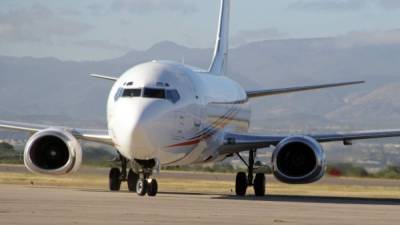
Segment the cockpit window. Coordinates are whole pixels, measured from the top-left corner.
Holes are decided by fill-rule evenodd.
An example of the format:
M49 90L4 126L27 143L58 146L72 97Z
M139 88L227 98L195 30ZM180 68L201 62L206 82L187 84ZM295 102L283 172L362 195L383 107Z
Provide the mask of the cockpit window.
M163 89L144 88L143 97L150 98L154 98L165 99L165 90Z
M116 101L120 98L122 94L124 89L122 88L118 88L118 89L114 97L114 101Z
M153 88L146 88L142 89L138 88L126 88L128 89L119 88L114 98L115 102L116 101L121 97L140 97L151 98L164 99L168 100L174 104L180 100L180 96L177 90L173 89L169 89Z
M179 101L180 100L180 96L177 90L166 90L166 98L172 102L173 103L175 103Z
M125 89L122 94L122 97L140 97L141 95L141 89Z

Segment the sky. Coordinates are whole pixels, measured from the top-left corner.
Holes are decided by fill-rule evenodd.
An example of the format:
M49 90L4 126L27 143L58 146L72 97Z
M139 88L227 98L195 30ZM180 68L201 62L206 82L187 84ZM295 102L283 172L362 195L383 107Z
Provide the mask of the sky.
M119 57L132 50L145 50L159 42L168 40L192 48L213 48L216 33L219 7L219 0L67 0L0 0L0 55L7 56L54 57L64 60L99 60ZM400 0L236 0L232 0L231 19L231 47L239 46L253 41L295 38L335 37L368 37L368 40L379 41L400 42Z

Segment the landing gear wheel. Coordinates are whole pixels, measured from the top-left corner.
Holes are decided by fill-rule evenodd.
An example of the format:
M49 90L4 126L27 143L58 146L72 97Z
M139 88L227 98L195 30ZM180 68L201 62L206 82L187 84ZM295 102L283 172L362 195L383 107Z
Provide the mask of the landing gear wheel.
M256 196L265 196L265 174L261 173L257 173L254 180L254 186L253 184L254 191Z
M238 174L237 172L236 178L235 191L237 196L244 196L246 194L246 190L248 185L248 180L246 175L247 174L243 172L239 172Z
M139 179L137 182L136 187L136 191L139 196L144 196L147 192L147 190L148 184L146 179Z
M127 180L128 186L128 190L131 192L136 192L136 188L139 177L140 176L136 173L135 173L130 169L128 173Z
M121 182L121 171L117 168L113 168L110 170L109 177L109 187L110 191L118 191L120 190Z
M148 196L156 196L156 195L158 191L158 184L156 180L155 179L151 179L153 180L149 183L148 182L147 191Z

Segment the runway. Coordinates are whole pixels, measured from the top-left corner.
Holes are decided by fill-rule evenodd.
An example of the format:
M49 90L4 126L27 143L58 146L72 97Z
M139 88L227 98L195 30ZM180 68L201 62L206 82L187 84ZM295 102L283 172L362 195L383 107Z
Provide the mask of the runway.
M188 224L192 225L201 224L241 224L300 224L309 225L338 224L342 225L351 224L375 225L380 224L399 224L400 218L400 199L377 199L334 197L277 196L268 196L263 198L249 197L239 198L234 196L220 195L211 195L183 193L160 193L156 198L140 197L135 194L127 192L116 192L112 193L101 189L76 189L11 185L1 184L0 189L0 224L35 224L39 225L68 224L94 224L98 225L133 224L154 224L173 225Z

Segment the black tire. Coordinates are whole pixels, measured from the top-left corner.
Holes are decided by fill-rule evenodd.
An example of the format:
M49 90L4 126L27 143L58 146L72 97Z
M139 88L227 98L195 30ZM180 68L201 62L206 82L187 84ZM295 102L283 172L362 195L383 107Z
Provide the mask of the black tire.
M248 181L247 178L246 173L242 172L238 172L236 176L235 191L237 196L245 196L248 185Z
M265 196L265 180L266 182L265 174L261 173L257 173L255 178L254 181L254 191L256 196Z
M136 186L139 178L139 174L135 173L130 169L128 173L127 182L128 186L128 190L131 192L136 192Z
M110 191L118 191L120 190L121 182L121 178L120 180L121 173L120 169L116 168L111 168L110 172L109 173L109 187Z
M151 179L153 180L149 183L148 182L147 192L148 196L156 196L158 191L158 184L156 180L155 179Z
M144 196L147 192L147 186L148 188L147 180L145 179L139 179L137 182L136 187L136 191L139 196Z

